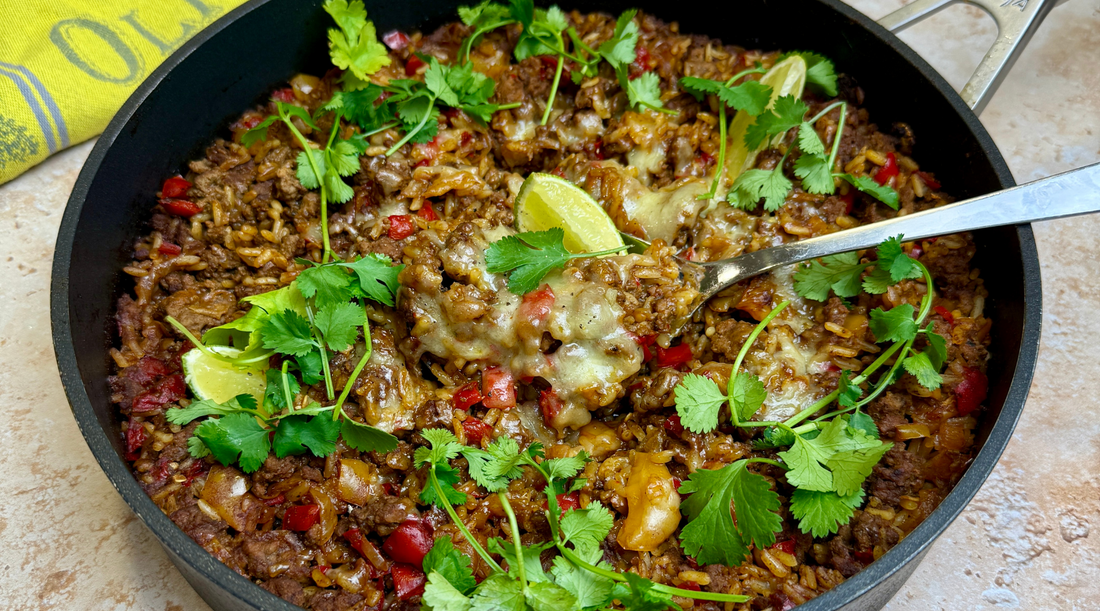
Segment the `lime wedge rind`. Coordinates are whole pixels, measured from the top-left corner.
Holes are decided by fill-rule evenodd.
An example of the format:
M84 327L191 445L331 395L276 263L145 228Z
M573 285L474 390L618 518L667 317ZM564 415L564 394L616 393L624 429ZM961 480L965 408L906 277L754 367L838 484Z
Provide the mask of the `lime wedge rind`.
M614 223L601 206L585 191L567 180L551 174L533 173L526 178L515 199L515 227L519 232L543 231L559 226L564 232L564 247L572 253L596 252L626 247Z

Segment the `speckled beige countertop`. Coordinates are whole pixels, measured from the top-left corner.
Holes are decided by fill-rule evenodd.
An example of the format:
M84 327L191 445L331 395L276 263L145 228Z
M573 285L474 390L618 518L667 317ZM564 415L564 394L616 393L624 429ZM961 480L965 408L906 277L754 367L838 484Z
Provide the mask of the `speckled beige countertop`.
M86 143L57 155L0 189L0 393L0 448L0 609L208 611L146 529L129 511L94 461L71 416L56 369L51 346L48 291L55 236L67 197L92 144ZM1036 224L1043 278L1044 310L1040 357L1028 404L1010 445L993 474L963 514L936 543L912 579L887 607L890 611L1027 609L1032 610L1100 609L1100 421L1092 408L1100 404L1100 286L1089 277L1100 261L1100 216ZM981 117L1020 183L1100 161L1100 0L1071 0L1054 10ZM976 9L955 7L902 35L958 88L962 85L995 34L993 23ZM902 4L902 0L847 0L876 19Z

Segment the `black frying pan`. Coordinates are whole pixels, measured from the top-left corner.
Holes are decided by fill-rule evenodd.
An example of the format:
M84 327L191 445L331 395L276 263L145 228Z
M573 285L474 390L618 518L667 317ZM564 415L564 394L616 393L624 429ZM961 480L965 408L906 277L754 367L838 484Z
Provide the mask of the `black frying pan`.
M329 67L325 30L331 25L318 0L253 0L211 25L170 57L131 96L97 142L75 185L59 231L52 275L51 303L54 344L61 376L78 425L101 467L135 513L152 530L189 583L216 610L261 609L291 611L296 608L256 586L215 559L183 533L146 497L123 460L118 422L106 382L110 360L108 350L114 339L114 304L126 281L120 269L131 260L131 240L145 231L155 193L164 177L181 171L245 109L265 100L271 90L299 71L321 74ZM866 93L866 107L880 126L903 120L916 132L916 157L957 197L971 197L1015 185L1006 164L977 118L941 76L902 42L862 14L836 0L709 2L678 6L667 2L599 0L587 3L561 1L562 8L617 13L632 6L680 24L682 31L713 36L749 48L814 50L833 59L839 70L856 78ZM977 234L978 258L990 295L986 309L994 324L988 408L976 441L982 449L955 489L932 515L895 548L841 586L800 607L806 611L879 609L901 587L937 536L954 520L988 476L1008 441L1026 400L1038 349L1041 308L1039 265L1030 225L983 230ZM427 31L456 18L457 0L406 0L384 3L367 0L369 15L382 33L394 28Z

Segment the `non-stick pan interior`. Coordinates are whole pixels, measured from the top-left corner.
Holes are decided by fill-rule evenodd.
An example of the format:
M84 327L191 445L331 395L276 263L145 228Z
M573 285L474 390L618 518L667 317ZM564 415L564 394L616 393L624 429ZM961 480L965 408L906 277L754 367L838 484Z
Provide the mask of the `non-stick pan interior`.
M329 69L325 33L330 21L317 0L272 0L247 3L187 44L141 85L99 140L77 182L59 234L53 277L53 322L58 363L76 418L97 459L131 507L154 531L189 580L216 609L243 608L291 609L286 603L252 585L213 559L181 532L145 496L123 462L118 424L107 386L115 300L128 281L120 270L131 258L131 242L143 232L163 178L181 171L215 137L227 135L226 124L297 72L323 73ZM690 7L654 1L631 2L560 3L563 8L617 12L634 7L680 23L682 32L704 34L747 47L809 49L830 57L867 91L865 106L880 125L906 121L917 135L914 155L958 197L976 195L1011 185L1011 176L985 132L946 83L908 49L843 4L830 1L784 2L761 0ZM989 230L978 235L981 268L991 295L985 311L995 319L989 410L978 440L988 446L951 497L911 537L850 582L804 607L817 609L834 608L893 575L849 609L877 609L897 589L916 563L898 571L954 518L984 480L1011 433L1028 387L1038 342L1038 265L1029 227ZM455 18L456 0L404 0L400 2L367 2L369 14L381 33L395 28L427 30Z

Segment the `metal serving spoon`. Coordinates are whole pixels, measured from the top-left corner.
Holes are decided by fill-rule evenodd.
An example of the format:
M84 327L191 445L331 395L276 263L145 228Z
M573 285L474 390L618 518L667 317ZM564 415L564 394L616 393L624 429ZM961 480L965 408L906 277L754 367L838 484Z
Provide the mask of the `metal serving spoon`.
M835 254L874 247L889 238L902 234L906 241L992 227L1054 219L1100 211L1100 163L1098 163L1005 190L928 210L825 235L767 248L732 258L709 262L695 262L679 259L685 276L696 280L700 295L687 317L718 292L740 281L783 266ZM649 246L646 242L624 233L624 240L631 252L640 252Z

